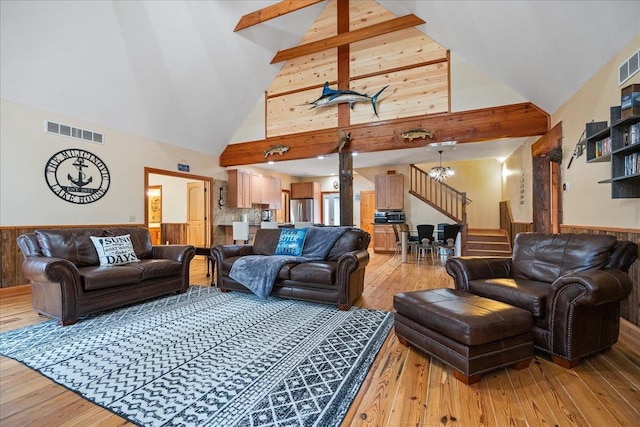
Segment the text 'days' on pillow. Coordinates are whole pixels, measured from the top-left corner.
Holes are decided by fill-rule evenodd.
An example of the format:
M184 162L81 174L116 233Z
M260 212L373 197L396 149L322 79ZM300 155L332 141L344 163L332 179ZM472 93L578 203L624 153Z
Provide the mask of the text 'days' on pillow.
M100 261L100 266L112 266L126 264L139 261L134 251L130 236L129 234L125 235L106 237L99 237L91 236L91 239L97 251Z

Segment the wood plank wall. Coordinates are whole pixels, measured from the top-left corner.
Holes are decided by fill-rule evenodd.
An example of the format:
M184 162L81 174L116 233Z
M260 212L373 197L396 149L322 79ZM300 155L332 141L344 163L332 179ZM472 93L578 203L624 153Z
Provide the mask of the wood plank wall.
M633 287L631 294L627 300L623 301L621 305L621 309L622 317L628 320L636 325L640 325L640 308L639 304L640 298L640 258L631 267L629 271L629 275L632 281ZM640 245L640 230L612 228L604 227L568 225L560 225L560 233L587 233L613 235L619 240L628 240Z
M168 243L169 244L187 244L187 223L162 223L161 226L162 244Z
M408 28L403 30L353 43L349 46L349 89L372 96L384 87L390 85L379 97L379 117L375 116L371 105L364 102L349 111L349 125L367 123L428 114L449 112L449 54L447 50L415 28ZM310 110L310 103L320 97L324 83L328 81L332 89L337 89L338 71L338 48L333 48L289 60L284 65L266 92L266 136L273 137L328 128L338 127L338 108L322 108ZM359 1L349 3L350 31L397 18L394 14L373 1ZM333 0L328 2L300 43L305 44L336 35L337 2Z
M145 227L145 224L137 224L128 223L124 224L112 224L78 225L40 226L28 226L0 227L0 288L4 288L27 284L28 283L22 272L23 255L17 244L17 238L22 234L33 232L38 229L88 228L133 227ZM162 234L172 243L186 242L186 224L167 224L166 232L170 234Z

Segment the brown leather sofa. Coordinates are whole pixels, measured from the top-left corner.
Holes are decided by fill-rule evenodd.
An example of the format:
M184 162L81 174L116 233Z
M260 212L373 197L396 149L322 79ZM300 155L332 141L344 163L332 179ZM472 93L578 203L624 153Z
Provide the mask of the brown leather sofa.
M118 307L171 293L185 293L189 286L189 265L195 254L195 247L187 245L152 246L149 230L139 227L115 227L111 228L44 229L18 236L17 242L24 256L23 269L24 275L31 282L32 306L39 313L59 320L62 325L74 324L80 316ZM134 251L140 261L124 265L101 267L97 252L89 236L117 236L130 234Z
M285 264L280 270L270 295L272 296L338 305L343 310L350 308L363 292L365 268L369 261L368 246L370 242L370 234L360 229L354 228L343 233L333 246L324 260L299 263ZM217 268L217 285L222 291L235 290L250 292L246 287L229 277L233 263L241 257L249 255L274 255L280 235L281 229L258 229L252 245L219 245L212 248L211 252Z
M509 304L530 311L533 316L534 348L550 354L554 362L566 367L572 367L578 364L581 358L609 348L618 340L620 316L620 302L629 296L632 286L631 280L627 273L629 268L638 257L638 245L628 241L619 241L611 235L521 233L516 236L512 258L486 257L454 257L447 260L446 271L453 277L456 289Z

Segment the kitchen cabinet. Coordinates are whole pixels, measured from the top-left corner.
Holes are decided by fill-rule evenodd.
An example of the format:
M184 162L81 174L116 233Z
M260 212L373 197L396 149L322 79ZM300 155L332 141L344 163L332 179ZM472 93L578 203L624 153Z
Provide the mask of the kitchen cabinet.
M321 193L320 190L320 184L316 182L302 182L298 183L291 183L291 192L290 199L312 199L319 198Z
M396 248L396 241L395 234L393 230L393 226L390 224L373 224L373 248L375 253L380 253L395 252Z
M269 187L270 187L269 198L269 209L282 209L281 196L282 190L281 186L281 182L280 178L276 177L268 177Z
M251 174L248 172L240 170L228 170L227 206L231 208L251 208Z
M253 173L251 175L251 200L252 204L268 205L270 201L270 186L266 184L268 184L268 177L259 174Z
M404 210L404 178L403 174L387 174L385 175L375 175L376 209L383 210Z
M228 187L227 206L231 208L251 208L253 204L261 205L270 209L281 209L281 182L280 178L261 175L240 170L228 170Z

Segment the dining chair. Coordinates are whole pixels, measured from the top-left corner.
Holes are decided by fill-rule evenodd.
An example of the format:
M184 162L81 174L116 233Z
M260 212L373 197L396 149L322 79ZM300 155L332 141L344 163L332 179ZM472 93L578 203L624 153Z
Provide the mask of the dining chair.
M432 262L435 262L434 255L434 238L433 234L434 232L435 226L430 224L423 224L417 225L418 241L418 253L417 255L419 264L421 259L423 255L426 260L426 255L430 253L431 254Z
M394 232L395 240L395 244L394 259L401 250L401 246L402 244L399 231L398 232L398 228L396 224L391 224Z
M294 228L297 229L305 228L313 226L313 222L295 222L294 224Z
M400 225L399 223L400 232L406 232L408 237L407 242L408 246L411 250L411 254L417 256L417 248L419 244L419 240L417 236L411 236L409 227L407 223L401 223Z
M457 238L457 236L462 226L461 224L449 224L444 226L443 232L443 236L442 241L437 241L438 256L444 254L445 258L449 256L455 255L455 245Z
M233 232L233 239L234 245L237 241L241 241L247 244L249 240L249 222L232 222Z

